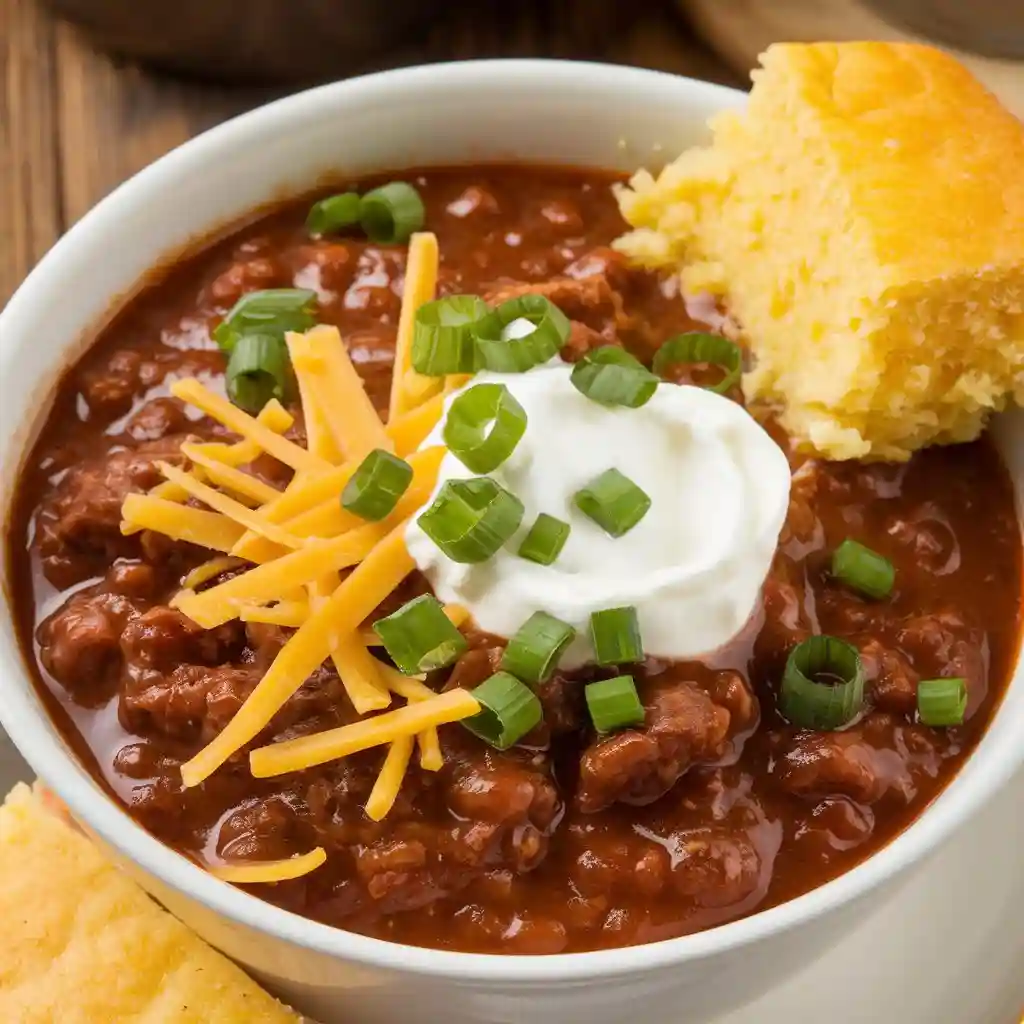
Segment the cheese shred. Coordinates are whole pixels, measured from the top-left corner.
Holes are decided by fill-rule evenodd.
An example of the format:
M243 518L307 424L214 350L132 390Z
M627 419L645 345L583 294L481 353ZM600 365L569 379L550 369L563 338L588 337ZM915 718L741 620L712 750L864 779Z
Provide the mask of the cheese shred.
M393 420L413 408L438 390L442 383L439 379L422 376L412 369L412 345L416 314L421 305L434 299L439 269L439 248L436 236L429 232L418 232L410 237L397 337L389 409L389 420Z
M321 847L317 847L307 853L290 858L272 861L214 865L209 868L209 873L221 880L236 884L265 884L295 879L308 874L326 862L326 851Z
M302 406L306 448L282 436L295 423L292 415L274 399L254 418L193 378L172 382L170 392L239 436L237 442L187 440L180 448L190 467L156 462L165 479L147 494L129 494L122 503L123 534L147 530L209 549L215 555L186 574L171 604L205 630L233 620L293 629L264 675L220 733L180 769L184 786L198 786L269 727L280 710L325 662L331 663L359 720L338 729L248 752L254 777L277 775L381 745L389 748L364 810L377 822L393 809L417 746L420 768L436 773L444 761L437 727L478 713L479 703L461 688L437 695L420 678L404 676L370 652L380 641L366 623L415 567L403 540L408 520L426 504L435 486L445 448L420 448L444 414L445 393L461 381L426 378L411 370L411 348L415 311L435 294L438 269L437 239L429 233L414 235L410 247L388 424L381 422L336 328L324 325L286 337ZM390 514L379 522L368 521L343 508L339 497L367 454L376 448L395 453L410 463L414 477ZM214 876L238 884L265 884L301 877L324 863L327 853L320 846L305 854L279 861L211 865ZM290 483L281 491L250 471L250 462L269 456L294 471ZM464 607L448 606L445 613L459 627L469 617ZM405 704L390 710L396 698Z
M402 708L323 732L255 749L250 754L250 769L256 778L267 778L303 769L338 759L391 742L401 737L410 737L430 727L457 721L479 713L480 705L468 690L453 689L419 702L411 703Z
M412 736L402 736L392 741L381 769L365 806L366 813L374 821L381 821L393 807L408 768L414 742Z

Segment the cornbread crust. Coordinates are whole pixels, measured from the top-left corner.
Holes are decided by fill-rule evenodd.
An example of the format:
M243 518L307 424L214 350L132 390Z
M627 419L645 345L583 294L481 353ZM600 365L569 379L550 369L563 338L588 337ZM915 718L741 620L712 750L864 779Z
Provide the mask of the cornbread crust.
M746 111L725 113L712 122L713 145L685 153L656 178L641 170L619 194L622 213L635 229L616 245L640 264L681 267L686 290L721 294L741 325L754 358L743 384L746 397L778 404L783 425L798 442L830 458L905 459L920 446L976 438L991 411L1024 398L1024 143L1023 126L954 59L925 45L866 43L775 44L764 53Z
M17 785L0 808L0 1019L5 1024L297 1024L299 1019L270 997L241 971L158 906L144 892L105 859L95 845L45 807L26 785Z

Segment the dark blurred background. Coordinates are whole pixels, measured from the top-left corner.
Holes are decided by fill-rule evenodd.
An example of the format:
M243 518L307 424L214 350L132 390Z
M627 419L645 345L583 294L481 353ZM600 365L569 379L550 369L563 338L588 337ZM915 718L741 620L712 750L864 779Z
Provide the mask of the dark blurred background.
M953 47L1010 106L1024 111L1024 75L1016 58L1024 54L1024 2L1017 0L773 0L411 0L6 0L0 4L0 306L59 234L119 182L200 130L289 90L386 67L479 57L538 56L599 60L645 66L744 87L757 54L774 40L927 37Z

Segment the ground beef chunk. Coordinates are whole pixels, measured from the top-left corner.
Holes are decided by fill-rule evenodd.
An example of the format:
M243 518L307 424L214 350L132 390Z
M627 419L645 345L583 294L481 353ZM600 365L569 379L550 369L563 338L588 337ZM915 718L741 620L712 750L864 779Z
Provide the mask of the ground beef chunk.
M761 887L762 863L757 850L743 833L719 825L670 834L668 838L673 850L678 851L671 868L671 882L676 892L704 908L721 908L735 906L753 895Z
M52 677L74 694L76 699L87 705L106 700L118 679L121 666L120 636L126 625L139 614L137 605L123 595L108 592L101 587L79 592L39 626L37 633L41 661Z
M570 680L556 673L548 680L533 687L542 705L545 721L551 736L560 736L585 728L587 720L584 691L584 684L576 680Z
M240 654L242 645L242 626L233 621L211 630L205 630L179 611L168 607L159 606L150 609L127 624L120 638L120 644L126 664L130 671L161 670L166 671L183 662L212 665L235 658Z
M219 855L228 860L263 860L289 857L294 851L301 811L285 793L264 798L251 799L227 816L221 824L217 835L216 846Z
M146 670L129 673L120 694L119 715L122 725L128 730L144 734L154 734L177 740L206 743L221 731L260 679L259 671L250 666L214 666L179 664L168 673Z
M106 585L115 593L134 598L147 599L154 597L160 584L159 574L152 566L144 562L119 559L107 574Z
M478 637L470 637L471 648L456 661L446 684L446 689L462 688L471 689L483 682L498 670L504 650L504 646L492 642L493 638L481 633Z
M841 732L825 733L799 733L775 767L774 772L784 789L791 793L818 798L828 796L846 796L862 804L871 804L880 800L891 790L906 792L909 786L906 764L896 750L880 748L871 743L862 725Z
M614 802L643 805L654 801L666 793L690 766L720 756L730 722L730 713L713 702L706 692L693 683L660 680L645 688L646 721L642 730L626 730L596 741L582 754L577 801L582 811L589 813L599 811Z
M481 749L456 732L445 730L446 765L438 775L411 772L385 826L366 822L361 810L376 772L372 763L354 763L315 784L306 795L315 827L329 844L352 851L361 896L348 892L343 913L387 914L424 906L498 871L515 875L533 870L547 853L548 837L561 813L561 803L543 760L519 751L499 752ZM423 816L424 808L433 806L440 812Z
M233 305L243 294L266 288L278 283L280 274L277 264L271 259L259 255L234 264L217 276L209 285L209 297L217 303L226 307Z
M479 185L470 185L446 205L446 214L462 219L472 218L474 221L493 216L500 213L500 204L492 192Z
M163 397L148 402L136 411L125 425L125 432L136 442L155 441L173 434L187 434L193 425L185 411L184 405L178 399Z
M586 252L567 266L563 272L564 276L577 280L586 280L594 278L604 278L613 290L620 293L626 291L633 273L629 266L627 256L606 246L598 246Z
M73 467L63 478L40 508L36 521L37 531L36 540L46 578L58 588L66 588L109 565L118 556L131 556L139 552L139 535L124 537L120 530L122 502L129 492L148 490L163 479L155 463L161 460L180 465L184 459L179 452L183 436L175 435L157 441L144 443L134 450L125 450Z
M936 613L917 616L906 620L898 631L897 638L900 647L909 655L922 678L945 677L960 677L966 680L969 697L968 716L974 711L987 692L989 654L987 638L983 631L969 627L957 612L948 609Z
M657 897L669 882L670 860L666 849L639 835L627 835L585 822L575 822L569 825L567 839L572 855L569 871L574 887L581 896L588 899L600 899L620 892L628 897L638 893L650 899Z
M91 415L102 422L107 422L125 414L129 411L136 396L144 387L141 376L144 359L140 352L129 349L120 349L111 354L104 366L86 371L80 381L80 392Z
M905 715L912 715L916 707L919 676L907 659L900 652L891 649L876 638L870 638L858 644L864 669L867 691L873 704L884 710Z

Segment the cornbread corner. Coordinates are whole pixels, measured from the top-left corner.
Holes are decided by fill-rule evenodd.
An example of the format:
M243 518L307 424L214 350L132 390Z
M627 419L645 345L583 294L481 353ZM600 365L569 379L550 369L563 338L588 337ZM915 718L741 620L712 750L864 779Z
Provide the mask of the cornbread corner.
M656 178L642 170L618 193L622 213L634 229L616 243L625 254L648 266L680 266L686 290L720 294L740 324L754 357L744 381L745 395L778 405L783 425L800 444L833 459L864 458L903 460L921 446L970 440L980 434L989 413L1024 395L1024 127L953 58L927 46L862 42L772 45L762 56L747 109L714 119L712 146L685 153Z
M106 860L87 838L45 807L43 801L25 785L17 785L0 808L0 1016L5 1024L268 1024L298 1024L299 1019L270 997L241 971L159 907L143 891Z

